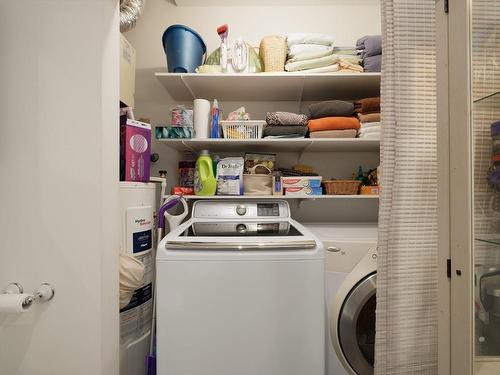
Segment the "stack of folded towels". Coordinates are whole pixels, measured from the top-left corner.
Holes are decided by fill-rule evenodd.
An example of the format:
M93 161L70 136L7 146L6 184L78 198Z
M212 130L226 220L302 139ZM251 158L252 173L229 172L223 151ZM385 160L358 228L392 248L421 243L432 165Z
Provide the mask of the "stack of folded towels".
M285 70L291 72L301 71L313 73L332 72L339 71L338 58L333 51L333 38L329 35L313 33L292 33L287 36L288 56L287 61L285 66Z
M381 72L382 50L382 39L380 35L374 36L365 36L361 38L357 41L356 47L360 55L361 55L363 67L365 72Z
M304 138L306 135L308 130L307 126L308 122L307 116L303 114L298 114L287 112L268 112L266 118L266 125L263 131L264 138Z
M358 136L360 138L380 139L381 127L380 104L380 97L375 97L371 98L367 98L359 100L354 102L354 112L356 113L361 124L360 129Z
M332 100L314 104L309 106L309 117L308 126L311 138L355 138L360 127L360 121L354 114L354 104L350 102L336 100Z

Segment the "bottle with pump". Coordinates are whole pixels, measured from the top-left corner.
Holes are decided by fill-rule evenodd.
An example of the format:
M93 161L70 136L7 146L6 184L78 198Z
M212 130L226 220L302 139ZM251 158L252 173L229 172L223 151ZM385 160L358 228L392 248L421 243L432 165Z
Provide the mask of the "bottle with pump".
M196 195L210 196L215 195L216 191L217 185L216 179L213 172L213 162L208 150L202 150L196 162L195 174L194 179L194 189Z

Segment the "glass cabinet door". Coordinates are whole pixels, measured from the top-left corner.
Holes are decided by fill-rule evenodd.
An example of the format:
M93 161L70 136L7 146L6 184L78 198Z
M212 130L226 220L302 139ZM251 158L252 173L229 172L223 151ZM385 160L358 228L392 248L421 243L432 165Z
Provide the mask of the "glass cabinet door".
M470 0L471 30L471 89L472 109L471 120L473 184L473 254L474 270L473 274L474 350L474 374L500 374L500 91L500 2L496 0Z

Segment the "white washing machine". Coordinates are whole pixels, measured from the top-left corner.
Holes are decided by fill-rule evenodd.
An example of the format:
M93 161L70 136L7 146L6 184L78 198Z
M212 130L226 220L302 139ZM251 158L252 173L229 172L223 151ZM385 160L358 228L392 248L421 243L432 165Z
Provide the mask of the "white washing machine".
M322 240L325 248L325 284L327 316L326 375L344 375L349 374L366 375L373 374L374 353L376 293L377 224L307 224L306 227Z
M159 244L157 254L157 375L236 375L324 375L325 365L324 256L321 242L304 227L291 218L288 203L282 200L263 202L254 199L233 201L196 201L193 207L192 218L167 235Z

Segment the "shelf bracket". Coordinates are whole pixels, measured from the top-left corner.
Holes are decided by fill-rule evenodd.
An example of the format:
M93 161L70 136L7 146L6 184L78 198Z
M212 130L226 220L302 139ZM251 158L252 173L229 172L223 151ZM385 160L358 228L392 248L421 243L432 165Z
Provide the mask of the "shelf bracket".
M181 79L187 89L191 95L192 97L191 101L192 100L196 99L196 98L190 86L185 78L187 78L183 75L181 75Z

